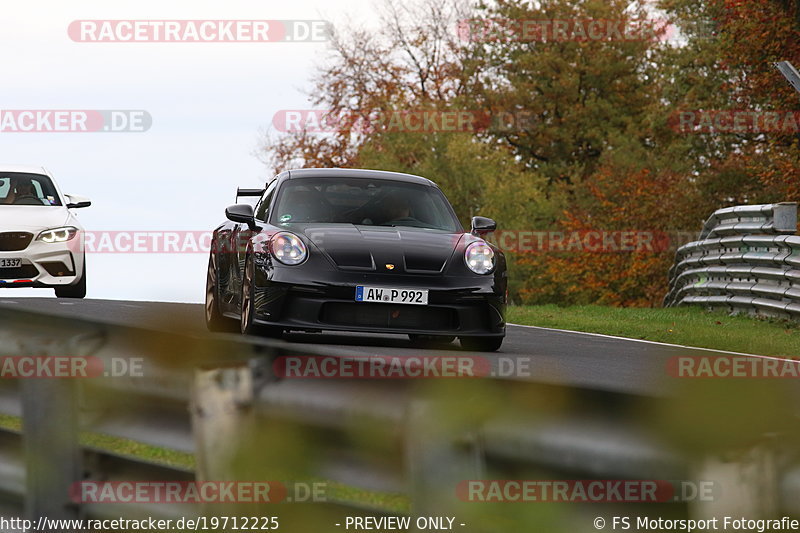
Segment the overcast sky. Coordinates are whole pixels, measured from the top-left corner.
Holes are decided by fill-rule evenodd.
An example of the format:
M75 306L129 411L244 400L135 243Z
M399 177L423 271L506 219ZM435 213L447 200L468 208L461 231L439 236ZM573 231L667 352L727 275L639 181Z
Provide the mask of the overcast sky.
M314 66L326 56L326 43L73 43L66 30L74 20L211 19L272 20L324 19L339 27L348 18L367 25L376 23L372 0L296 0L284 2L257 0L183 0L73 1L15 2L1 0L0 41L3 72L1 110L79 109L92 110L129 109L146 110L153 118L152 128L144 133L0 133L0 159L1 163L46 166L55 176L63 191L90 197L94 205L78 213L88 231L169 230L211 230L224 218L223 209L232 202L236 186L259 186L270 174L254 154L259 144L259 132L268 129L276 110L309 108L306 93ZM95 253L88 256L88 298L199 302L203 300L206 254L113 254ZM51 289L16 289L0 292L0 296L52 296Z

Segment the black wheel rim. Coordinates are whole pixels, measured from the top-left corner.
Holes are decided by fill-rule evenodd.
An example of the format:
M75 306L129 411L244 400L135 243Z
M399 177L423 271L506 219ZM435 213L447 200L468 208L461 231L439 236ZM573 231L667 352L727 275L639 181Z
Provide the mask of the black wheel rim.
M209 260L207 272L206 297L205 304L206 319L207 323L211 322L213 320L215 313L214 314L216 303L216 267L213 254L211 254Z
M241 329L242 333L249 333L252 316L252 264L248 261L245 262L245 271L242 284L241 313Z

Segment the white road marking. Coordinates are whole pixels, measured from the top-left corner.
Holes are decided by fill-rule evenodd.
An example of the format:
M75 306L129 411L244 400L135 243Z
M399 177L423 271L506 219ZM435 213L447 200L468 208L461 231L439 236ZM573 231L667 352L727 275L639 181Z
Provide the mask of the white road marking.
M763 355L706 348L667 343L602 334L559 329L536 326L508 323L508 325L518 327L544 330L564 333L585 335L620 340L643 343L686 349L707 351L719 353L766 359L782 361L792 361L800 363L800 360L795 360L788 357L767 356Z

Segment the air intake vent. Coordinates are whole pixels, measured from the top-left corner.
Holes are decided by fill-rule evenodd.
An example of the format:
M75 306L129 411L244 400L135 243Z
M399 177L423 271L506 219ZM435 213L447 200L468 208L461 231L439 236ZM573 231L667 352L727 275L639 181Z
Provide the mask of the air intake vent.
M355 326L388 328L401 330L406 329L420 329L454 330L458 328L458 321L453 309L410 305L400 306L391 304L328 302L323 305L321 321L330 324L348 326Z
M58 277L74 276L76 272L74 272L62 262L42 262L41 265L51 276Z

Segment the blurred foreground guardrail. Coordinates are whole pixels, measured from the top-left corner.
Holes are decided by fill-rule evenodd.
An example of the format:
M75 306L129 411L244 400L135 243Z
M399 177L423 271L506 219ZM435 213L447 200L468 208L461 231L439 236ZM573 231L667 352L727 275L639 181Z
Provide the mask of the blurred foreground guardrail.
M800 318L800 236L797 236L797 203L783 203L778 204L739 206L717 210L706 222L697 241L686 244L677 250L675 263L669 273L669 291L664 300L664 306L697 305L783 317Z
M546 526L548 531L590 530L591 519L598 515L642 514L702 518L726 514L763 517L799 510L800 478L795 450L783 442L783 429L768 425L774 420L796 425L796 408L780 396L772 401L758 389L737 390L735 394L752 396L757 424L737 425L748 417L741 408L732 427L725 424L731 406L718 400L726 390L711 387L712 402L703 403L708 384L670 399L500 379L282 379L275 370L278 357L325 355L285 343L230 335L202 336L113 325L0 309L0 345L3 355L49 357L65 355L98 358L107 370L122 360L142 358L141 375L74 379L0 379L0 413L22 418L21 432L6 424L0 432L0 515L55 518L180 517L235 515L280 516L283 531L331 531L347 517L397 514L375 498L374 494L400 494L408 499L409 507L398 511L413 516L455 516L463 531L519 531L521 526ZM152 502L87 502L74 499L76 482L219 481L223 480L278 480L291 487L304 482L332 482L323 499L292 492L280 503L240 507ZM715 486L710 497L699 498L673 493L660 503L633 501L569 505L522 499L522 504L471 501L458 491L468 480L685 480L681 487L707 480ZM80 436L88 432L192 454L194 466L180 466L89 446ZM345 348L336 357L349 358ZM367 492L352 497L354 489Z

